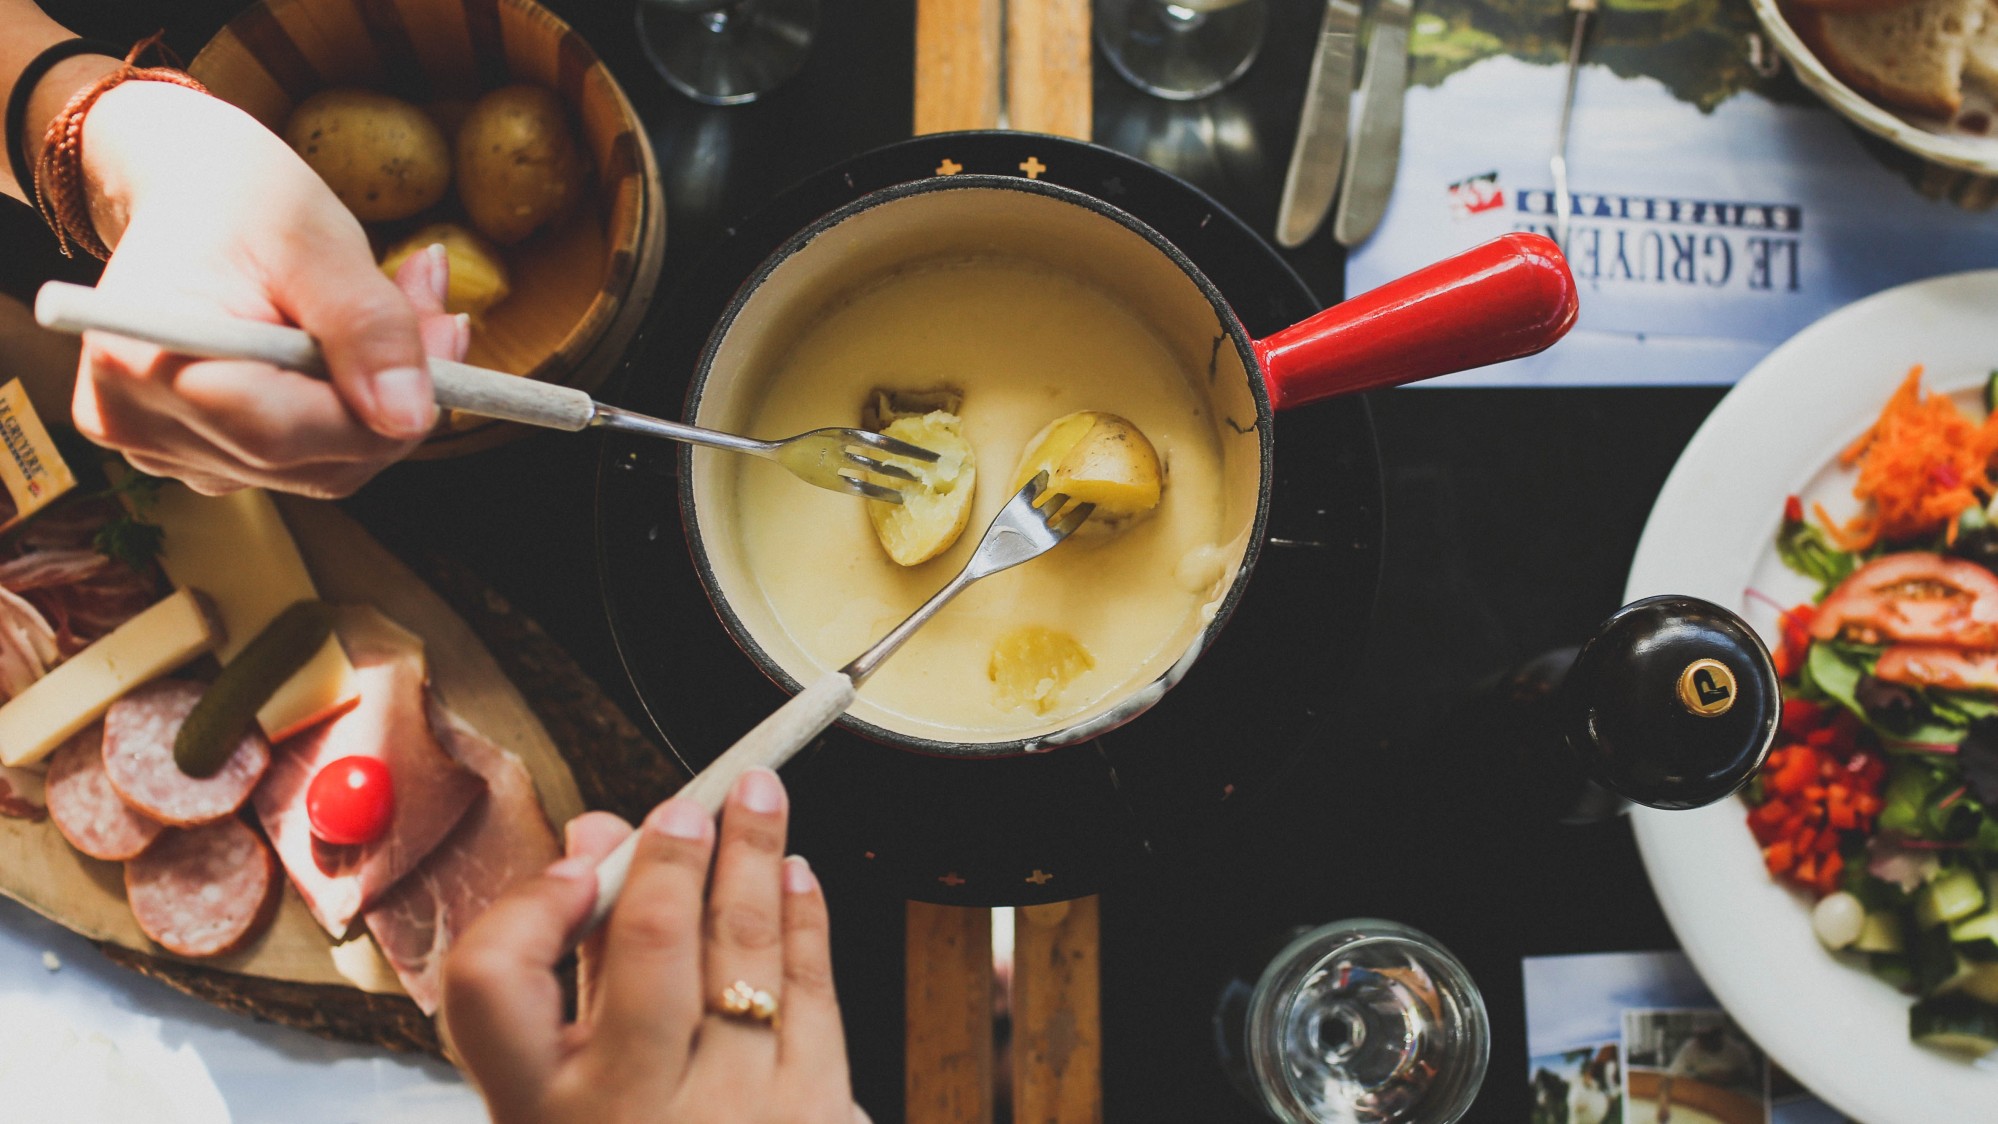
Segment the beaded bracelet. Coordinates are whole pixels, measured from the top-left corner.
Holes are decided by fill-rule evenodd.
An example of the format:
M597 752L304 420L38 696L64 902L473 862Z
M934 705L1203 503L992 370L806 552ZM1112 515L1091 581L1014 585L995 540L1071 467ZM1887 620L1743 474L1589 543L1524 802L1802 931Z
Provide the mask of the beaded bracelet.
M180 69L169 67L138 67L134 63L146 50L161 46L164 32L158 32L135 45L124 58L124 64L73 95L48 126L34 171L33 188L42 217L55 232L64 256L73 257L71 243L100 259L109 259L110 251L97 234L90 210L82 161L82 136L85 116L100 96L125 81L138 80L164 82L206 93L206 87Z

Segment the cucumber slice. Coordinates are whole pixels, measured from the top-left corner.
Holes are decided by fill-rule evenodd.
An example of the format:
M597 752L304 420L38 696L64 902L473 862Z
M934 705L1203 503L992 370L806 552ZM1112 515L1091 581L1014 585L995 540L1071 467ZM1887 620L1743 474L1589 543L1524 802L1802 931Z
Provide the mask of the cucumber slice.
M1984 909L1986 900L1981 880L1973 871L1959 868L1947 871L1923 888L1917 899L1916 914L1918 923L1925 927L1933 926L1966 918Z
M1914 1004L1909 1013L1910 1039L1925 1045L1973 1055L1980 1055L1998 1048L1998 1007L1964 994L1954 993L1927 997Z
M1912 991L1914 981L1912 968L1907 957L1897 953L1880 952L1868 954L1868 968L1875 976L1900 991Z
M1901 953L1904 947L1901 917L1896 912L1884 910L1875 910L1867 913L1859 936L1853 944L1854 950L1872 953Z
M1907 955L1909 960L1914 990L1921 994L1930 994L1946 986L1960 973L1961 963L1950 940L1947 929L1938 926L1919 928L1907 935Z
M1984 402L1987 414L1998 413L1998 370L1993 370L1988 377L1984 392Z
M1960 944L1979 941L1998 942L1998 911L1986 910L1951 924L1950 929L1952 940Z

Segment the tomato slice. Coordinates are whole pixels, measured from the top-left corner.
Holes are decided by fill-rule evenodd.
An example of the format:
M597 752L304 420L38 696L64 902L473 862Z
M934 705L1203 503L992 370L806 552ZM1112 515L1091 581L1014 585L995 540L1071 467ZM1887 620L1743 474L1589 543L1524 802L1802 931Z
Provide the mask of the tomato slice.
M1873 673L1879 680L1912 686L1965 690L1998 691L1998 652L1970 652L1944 646L1905 644L1890 647L1883 651Z
M1824 599L1810 628L1816 640L1848 639L1866 643L1896 642L1973 649L1998 649L1998 575L1972 562L1927 552L1891 554L1859 568Z
M306 812L313 835L328 844L353 845L374 842L385 833L393 817L394 803L393 779L385 763L374 757L350 756L328 763L311 779L306 796Z

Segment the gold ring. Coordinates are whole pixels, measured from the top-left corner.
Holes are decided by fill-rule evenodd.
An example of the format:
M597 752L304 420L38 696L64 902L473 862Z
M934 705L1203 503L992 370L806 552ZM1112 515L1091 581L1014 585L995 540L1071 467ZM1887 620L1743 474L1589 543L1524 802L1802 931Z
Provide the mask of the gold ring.
M724 989L717 1004L717 1012L725 1016L764 1023L775 1028L778 1022L778 1002L768 991L755 988L747 982L738 979Z

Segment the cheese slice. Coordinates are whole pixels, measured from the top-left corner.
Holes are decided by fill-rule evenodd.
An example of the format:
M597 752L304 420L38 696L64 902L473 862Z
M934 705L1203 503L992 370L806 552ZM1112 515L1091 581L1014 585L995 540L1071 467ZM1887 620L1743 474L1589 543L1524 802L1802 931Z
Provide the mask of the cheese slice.
M155 503L143 513L165 530L160 563L177 588L199 590L213 600L226 636L215 652L225 666L291 604L318 596L298 549L269 496L261 490L246 489L221 497L203 496L175 482L160 487ZM352 705L358 698L358 680L336 636L331 638L258 712L258 722L270 740L276 742Z
M184 664L215 647L221 637L199 594L183 589L143 611L52 670L0 707L0 764L19 766L40 761L77 731L102 716L113 702L137 687Z

